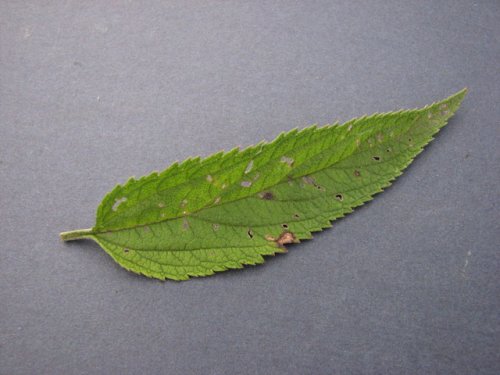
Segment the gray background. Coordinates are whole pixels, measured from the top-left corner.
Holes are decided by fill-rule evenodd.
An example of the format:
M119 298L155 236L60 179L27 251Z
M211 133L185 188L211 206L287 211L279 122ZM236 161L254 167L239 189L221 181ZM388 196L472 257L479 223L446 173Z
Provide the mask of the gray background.
M0 374L23 374L498 374L500 370L499 192L500 3L496 1L237 2L39 1L4 1L0 3L1 138L0 143ZM93 242L60 243L58 232L93 226L96 205L116 183L166 167L173 161L272 139L282 131L315 123L323 124L373 112L420 106L445 97L466 86L471 90L458 114L392 188L327 231L260 266L184 282L159 282L125 272Z

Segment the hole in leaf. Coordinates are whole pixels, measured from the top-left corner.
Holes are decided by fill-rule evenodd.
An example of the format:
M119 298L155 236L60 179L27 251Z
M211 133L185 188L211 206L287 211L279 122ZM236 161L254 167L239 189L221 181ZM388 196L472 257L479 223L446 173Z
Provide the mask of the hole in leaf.
M284 223L281 225L283 227L281 228L288 229L288 224Z
M342 194L338 194L334 197L339 201L343 201L343 196Z
M380 161L380 157L378 156L373 156L373 160L378 161Z
M391 148L387 148L386 151L387 152L391 152L392 151Z
M248 229L247 233L249 238L251 238L251 240L254 236L252 229Z
M292 216L297 219L300 218L299 214L296 213Z
M126 253L130 252L129 251L129 249L127 248L123 248L123 251Z

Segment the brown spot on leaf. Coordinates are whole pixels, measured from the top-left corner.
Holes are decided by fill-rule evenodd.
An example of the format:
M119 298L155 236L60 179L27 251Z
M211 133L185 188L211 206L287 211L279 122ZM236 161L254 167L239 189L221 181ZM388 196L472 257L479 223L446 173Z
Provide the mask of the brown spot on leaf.
M220 225L215 223L212 225L214 231L218 231L220 227Z
M129 249L127 248L123 248L123 251L126 253L130 252L129 251Z
M286 231L281 234L276 241L277 244L281 247L283 247L283 245L292 243L296 242L296 238L294 234L291 232Z
M359 170L355 170L354 172L354 176L356 177L360 177L361 175L360 171Z

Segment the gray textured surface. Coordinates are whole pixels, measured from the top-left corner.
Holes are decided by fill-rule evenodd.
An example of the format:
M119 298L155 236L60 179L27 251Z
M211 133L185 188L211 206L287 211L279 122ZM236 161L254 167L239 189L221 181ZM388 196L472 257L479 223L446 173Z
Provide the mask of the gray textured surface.
M163 2L0 2L0 211L0 374L410 374L500 374L499 188L500 6L498 1L396 1L272 3L264 4L188 2L183 5ZM92 226L95 209L106 192L132 175L139 176L195 154L206 155L224 148L250 145L296 126L350 119L360 114L426 105L468 85L470 92L458 114L391 189L329 230L260 266L181 283L153 281L124 271L93 242L59 243L59 231Z

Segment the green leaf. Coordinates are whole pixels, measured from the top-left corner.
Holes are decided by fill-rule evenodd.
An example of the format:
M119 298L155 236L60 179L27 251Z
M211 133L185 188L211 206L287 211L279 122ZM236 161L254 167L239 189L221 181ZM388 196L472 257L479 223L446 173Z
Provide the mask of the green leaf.
M194 158L174 164L161 173L155 173L137 180L131 177L125 185L118 185L104 198L97 211L96 225L91 229L60 233L63 240L87 238L94 240L117 262L128 270L154 278L184 280L192 276L207 276L219 271L263 263L263 256L286 252L285 245L312 237L311 233L331 226L330 222L349 213L391 184L455 112L466 94L465 89L444 100L420 109L400 111L361 117L344 123L289 131L280 135L270 143L263 142L243 150L235 149L228 152L220 152L204 159Z

